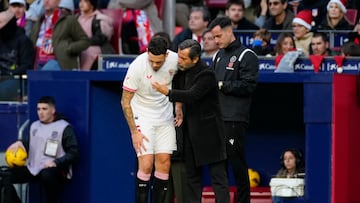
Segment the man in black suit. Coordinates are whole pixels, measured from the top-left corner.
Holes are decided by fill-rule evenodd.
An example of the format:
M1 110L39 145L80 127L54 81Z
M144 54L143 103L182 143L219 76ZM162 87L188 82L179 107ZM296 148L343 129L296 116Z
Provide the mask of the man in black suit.
M176 110L181 109L181 105L184 105L185 112L184 113L183 131L185 141L184 146L185 162L187 177L187 186L188 202L193 203L200 203L202 196L202 168L205 164L209 167L212 183L216 198L216 202L229 202L228 181L226 163L226 149L223 122L219 104L218 92L218 88L214 72L200 59L201 51L200 45L196 40L188 39L181 43L178 50L178 61L181 71L174 76L173 83L173 89L169 90L166 85L159 84L158 82L153 83L153 87L162 94L167 95L172 102L177 102L176 106Z

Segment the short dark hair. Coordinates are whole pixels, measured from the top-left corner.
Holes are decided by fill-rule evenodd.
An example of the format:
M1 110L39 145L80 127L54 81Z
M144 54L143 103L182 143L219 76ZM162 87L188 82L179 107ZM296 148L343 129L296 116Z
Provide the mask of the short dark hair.
M50 96L43 96L41 97L40 97L37 103L39 104L40 103L45 103L55 107L56 106L56 102L54 98Z
M185 49L190 48L189 52L189 56L192 61L195 57L199 57L200 59L201 53L201 47L199 43L195 40L191 39L187 39L180 43L178 47L180 50L184 50Z
M148 47L148 51L155 55L159 55L166 54L167 51L168 43L163 37L153 37L150 41Z
M216 18L209 24L208 29L212 30L214 27L219 26L220 26L221 29L225 27L232 26L231 20L227 17L218 17Z
M242 7L244 9L245 9L245 5L243 0L228 0L225 6L225 10L227 10L233 5L238 5Z
M158 32L154 34L153 37L163 37L167 42L168 43L167 48L170 49L171 47L171 40L169 34L166 32Z
M360 46L354 42L352 41L348 41L346 42L345 42L341 48L341 52L346 56L360 56Z
M329 40L327 34L323 32L317 32L313 34L312 38L321 37L321 39L325 42L329 42Z

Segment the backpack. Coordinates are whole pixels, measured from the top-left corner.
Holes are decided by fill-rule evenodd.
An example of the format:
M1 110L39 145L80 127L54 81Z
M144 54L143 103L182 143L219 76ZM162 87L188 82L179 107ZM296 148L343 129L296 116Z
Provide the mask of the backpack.
M111 44L107 37L102 33L101 29L100 20L96 19L96 14L93 18L91 26L91 29L93 37L92 37L98 44L101 48L102 54L114 54L116 53L114 48Z
M10 177L10 172L8 167L6 166L0 166L0 203L21 203L21 201L16 192L15 188L11 182Z

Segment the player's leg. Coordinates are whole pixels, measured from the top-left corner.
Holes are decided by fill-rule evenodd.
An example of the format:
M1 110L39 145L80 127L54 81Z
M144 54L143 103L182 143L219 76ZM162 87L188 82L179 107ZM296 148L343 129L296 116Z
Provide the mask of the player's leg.
M148 201L148 197L150 185L150 179L153 168L154 160L154 151L153 144L154 146L153 140L154 142L153 134L154 136L154 130L152 126L148 125L144 122L140 123L139 121L137 124L140 131L143 134L147 137L148 141L143 141L144 146L146 150L147 151L141 151L143 152L137 154L138 158L138 168L136 182L136 203L147 203Z
M138 156L138 168L136 182L136 203L147 203L148 201L148 196L150 185L150 180L153 163L153 157L155 157L151 154L148 154L144 155Z
M175 129L172 123L168 125L160 126L156 130L155 153L155 169L153 187L152 202L160 203L164 202L167 190L169 177L170 165L171 161L170 160L172 152L176 149L176 142Z

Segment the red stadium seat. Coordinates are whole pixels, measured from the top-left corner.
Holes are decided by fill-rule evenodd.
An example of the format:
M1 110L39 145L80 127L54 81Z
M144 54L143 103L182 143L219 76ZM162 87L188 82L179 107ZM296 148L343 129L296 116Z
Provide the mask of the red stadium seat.
M209 8L220 8L224 9L227 2L227 0L206 0L205 3L206 1L206 6Z
M111 43L113 47L115 50L116 54L120 54L121 52L121 33L123 14L123 10L119 9L101 9L101 12L107 15L113 19L114 25L114 31L113 35L111 39Z
M358 10L356 9L347 9L346 15L345 15L351 25L355 25L356 23L357 16Z
M163 16L163 13L165 4L165 0L156 0L154 1L156 6L157 6L158 11L158 15L161 20Z

